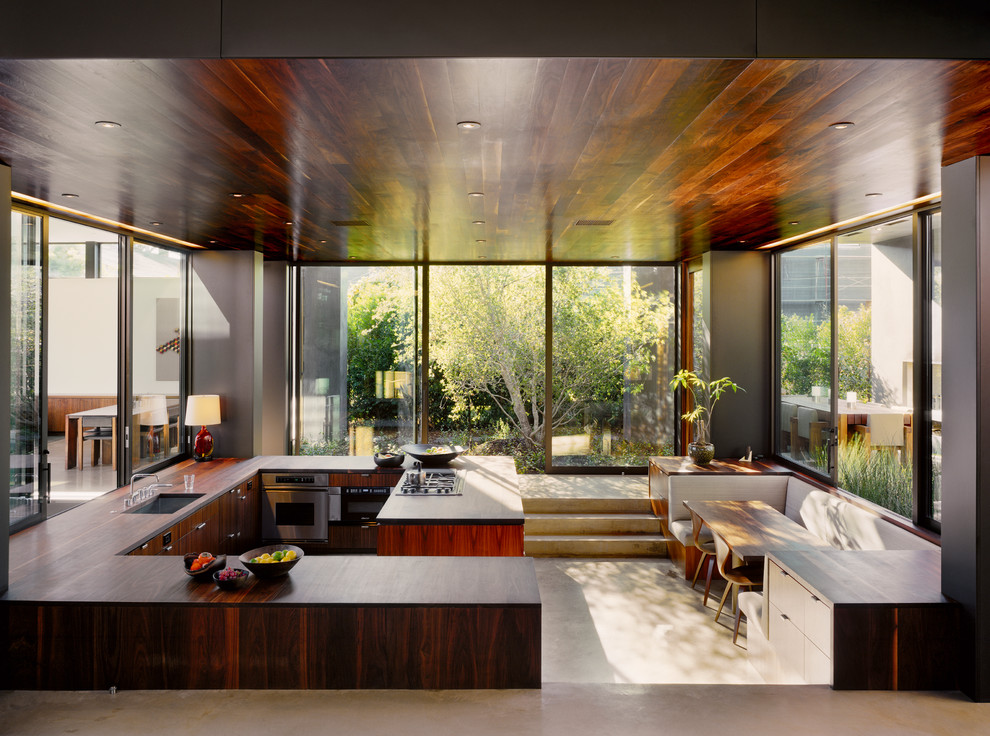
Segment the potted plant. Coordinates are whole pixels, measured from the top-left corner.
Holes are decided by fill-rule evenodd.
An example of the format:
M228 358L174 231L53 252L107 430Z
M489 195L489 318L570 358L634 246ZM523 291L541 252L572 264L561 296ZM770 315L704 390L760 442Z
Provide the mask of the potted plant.
M688 453L697 465L707 465L714 458L714 446L710 441L709 435L711 418L716 404L723 394L730 389L734 392L744 390L728 377L724 377L707 382L694 372L683 369L675 375L670 384L671 388L682 388L691 393L693 410L682 414L682 419L692 422L695 427L695 440L689 444Z

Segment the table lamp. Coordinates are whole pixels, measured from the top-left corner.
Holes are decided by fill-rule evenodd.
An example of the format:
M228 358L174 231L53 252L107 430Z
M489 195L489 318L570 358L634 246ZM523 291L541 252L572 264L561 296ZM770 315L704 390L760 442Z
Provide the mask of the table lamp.
M195 438L193 449L193 459L197 461L206 461L212 459L214 447L214 438L207 429L205 425L216 425L221 423L219 395L189 395L187 401L185 420L185 426L202 425Z

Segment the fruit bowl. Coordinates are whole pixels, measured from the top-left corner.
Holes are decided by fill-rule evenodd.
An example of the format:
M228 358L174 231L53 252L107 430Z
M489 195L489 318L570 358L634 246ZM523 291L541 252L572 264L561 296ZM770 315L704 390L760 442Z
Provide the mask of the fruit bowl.
M219 555L213 558L212 562L195 571L191 569L192 563L200 557L200 553L190 553L183 556L184 570L186 574L197 580L209 579L213 572L221 570L226 566L226 555Z
M445 465L467 450L462 446L446 444L406 444L401 449L406 453L418 460L426 467L432 467Z
M303 550L298 547L288 544L274 544L253 549L239 556L239 561L258 578L270 578L287 574L304 556ZM252 559L260 557L265 554L273 554L279 551L293 551L296 555L296 559L286 562L273 562L267 563L251 562Z
M405 459L405 455L402 453L376 453L374 456L374 461L377 467L388 467L392 468L401 466Z
M213 580L220 589L225 590L236 590L245 586L249 580L251 575L248 571L237 568L227 568L224 570L215 571L212 575ZM235 576L224 579L219 576L226 572L232 574Z

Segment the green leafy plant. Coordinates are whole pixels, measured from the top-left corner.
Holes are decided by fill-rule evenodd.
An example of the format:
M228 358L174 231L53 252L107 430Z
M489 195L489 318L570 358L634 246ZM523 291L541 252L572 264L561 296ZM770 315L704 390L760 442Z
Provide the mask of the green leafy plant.
M730 390L734 392L744 390L728 377L724 377L707 382L693 371L683 369L674 376L670 383L671 389L682 388L689 392L692 398L692 409L682 415L682 419L694 423L696 441L708 443L711 418L716 404L726 391Z

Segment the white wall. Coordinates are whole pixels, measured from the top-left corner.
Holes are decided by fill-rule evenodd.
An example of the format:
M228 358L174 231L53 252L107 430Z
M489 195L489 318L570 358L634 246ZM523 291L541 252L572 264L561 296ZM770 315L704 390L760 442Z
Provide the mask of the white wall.
M157 380L156 373L157 349L160 339L156 325L157 300L161 298L179 298L181 294L180 280L176 278L135 278L133 299L133 392L135 396L142 394L179 394L179 380Z
M115 395L117 391L118 311L118 278L84 279L68 279L51 279L49 288L48 391L50 395Z

